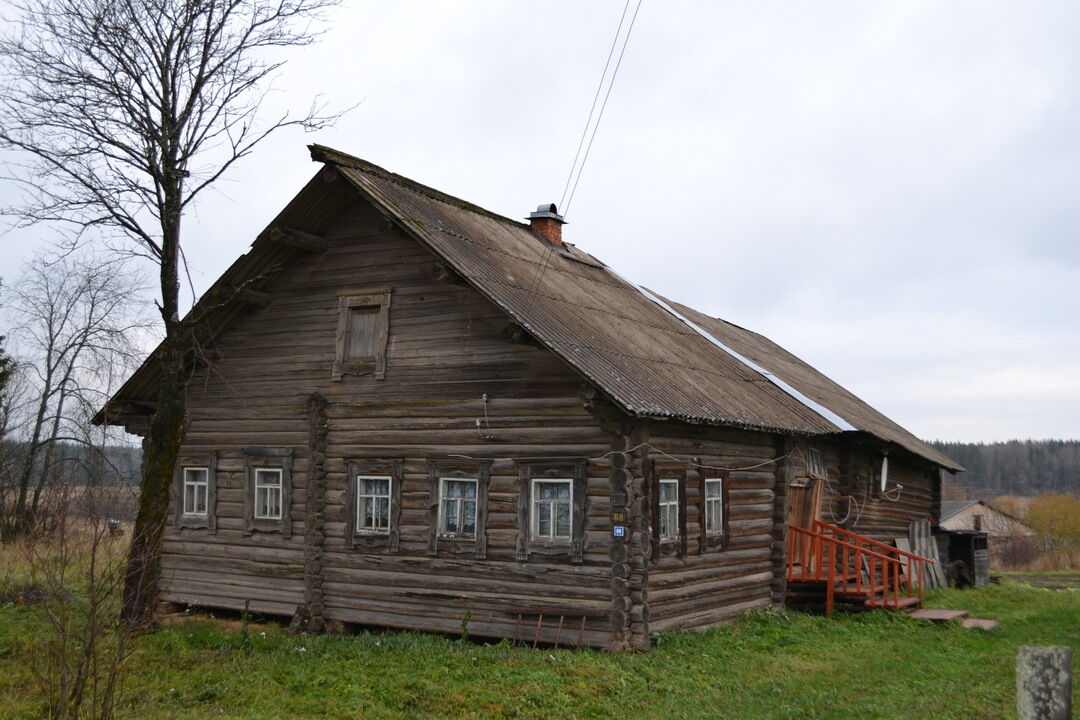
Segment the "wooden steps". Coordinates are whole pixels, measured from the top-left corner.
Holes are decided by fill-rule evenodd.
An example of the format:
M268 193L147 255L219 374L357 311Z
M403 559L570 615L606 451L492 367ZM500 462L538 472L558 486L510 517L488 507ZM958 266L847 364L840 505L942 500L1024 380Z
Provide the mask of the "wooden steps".
M919 607L921 600L917 597L902 596L897 599L891 595L886 599L879 588L872 595L866 582L860 588L853 583L838 583L833 592L833 609L850 612L882 609L910 611ZM788 582L787 599L789 607L815 612L824 612L826 607L827 583L821 582L796 580Z
M789 534L786 577L788 606L815 611L822 610L827 616L835 609L854 611L881 609L904 610L920 608L926 580L927 564L933 561L847 529L814 520L812 530L789 524Z

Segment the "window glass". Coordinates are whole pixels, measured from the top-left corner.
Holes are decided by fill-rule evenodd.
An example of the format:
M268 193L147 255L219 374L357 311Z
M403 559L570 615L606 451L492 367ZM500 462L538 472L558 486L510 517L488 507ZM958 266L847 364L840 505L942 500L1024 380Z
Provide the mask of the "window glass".
M255 469L255 519L282 519L281 470L277 469Z
M473 479L458 480L454 479L443 479L441 485L442 498L441 503L441 534L445 535L463 537L476 537L476 512L477 480Z
M705 500L706 520L706 532L710 534L720 533L723 531L722 520L722 479L707 479L705 484L706 496Z
M357 479L357 531L384 534L389 532L390 523L391 485L392 481L389 476L367 477L362 476Z
M571 521L572 481L568 479L533 481L533 538L544 540L565 540L571 537L572 526Z
M678 517L678 481L673 479L660 480L659 504L660 538L665 539L677 538L679 536Z
M183 474L183 513L187 515L207 515L208 493L208 470L204 468L185 468Z

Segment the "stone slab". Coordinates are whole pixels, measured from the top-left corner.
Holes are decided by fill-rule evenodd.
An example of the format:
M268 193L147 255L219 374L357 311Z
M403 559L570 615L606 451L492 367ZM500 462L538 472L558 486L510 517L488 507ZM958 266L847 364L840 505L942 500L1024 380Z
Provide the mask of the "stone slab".
M911 617L928 620L934 622L946 622L965 617L970 615L969 611L963 610L951 610L939 609L921 608L907 612Z
M1064 646L1021 646L1018 651L1016 667L1017 699L1017 715L1020 720L1070 720L1072 706L1071 690L1072 682L1072 649Z

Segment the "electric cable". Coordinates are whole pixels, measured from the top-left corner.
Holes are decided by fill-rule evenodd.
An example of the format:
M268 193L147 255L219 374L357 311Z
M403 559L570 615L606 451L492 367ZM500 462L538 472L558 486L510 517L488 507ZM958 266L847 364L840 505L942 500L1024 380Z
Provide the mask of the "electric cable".
M579 157L591 124L597 101L600 95L623 25L630 2L630 0L626 0L615 35L612 41L602 74L592 101L586 124L583 130L559 204L559 208L563 206L565 200L578 163Z
M618 59L612 73L595 123L580 164L577 169L577 174L562 212L563 217L567 216L571 204L594 141L616 78L631 34L643 0L638 0L635 10L632 16L619 53ZM623 21L620 20L620 28ZM570 174L573 175L573 167ZM601 84L604 80L602 75Z

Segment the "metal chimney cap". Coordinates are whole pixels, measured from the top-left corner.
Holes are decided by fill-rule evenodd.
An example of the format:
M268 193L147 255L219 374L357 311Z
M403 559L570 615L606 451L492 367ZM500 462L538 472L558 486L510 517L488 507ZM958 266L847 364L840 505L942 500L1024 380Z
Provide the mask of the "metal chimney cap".
M562 216L558 214L555 203L542 203L537 206L536 211L530 214L528 220L541 219L551 219L563 224L567 223Z

